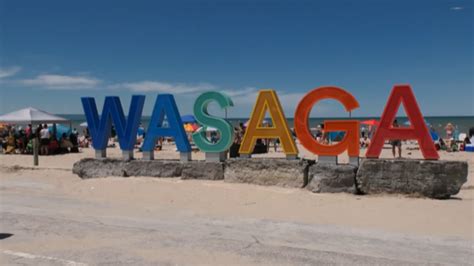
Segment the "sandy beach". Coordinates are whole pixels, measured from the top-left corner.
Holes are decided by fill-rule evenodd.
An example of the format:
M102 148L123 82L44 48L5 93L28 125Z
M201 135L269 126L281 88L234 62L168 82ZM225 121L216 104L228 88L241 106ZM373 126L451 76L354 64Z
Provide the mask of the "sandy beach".
M90 147L79 152L60 155L40 156L39 166L33 167L33 155L0 155L1 224L0 229L0 263L6 265L25 264L30 265L45 264L72 265L121 264L125 265L186 264L291 265L296 264L415 265L426 264L469 265L474 259L472 250L474 238L474 153L439 151L440 160L468 162L468 180L457 194L444 201L405 195L357 195L345 193L313 193L306 189L233 183L160 177L102 177L83 180L72 172L73 164L84 158L93 158L96 152ZM155 151L155 159L180 159L174 143L164 143L162 151ZM412 141L403 143L402 158L407 159L423 159L418 146ZM286 158L281 149L275 152L271 146L269 153L255 155L254 158ZM107 150L108 158L123 158L117 143ZM314 160L319 159L297 143L300 158ZM392 158L391 148L387 144L382 150L381 158ZM205 154L194 150L192 160L204 160ZM348 162L347 154L341 154L337 160L343 164ZM142 153L135 149L134 158L142 159ZM362 149L359 157L364 158L366 150Z
M240 184L229 184L222 181L186 181L170 178L165 179L137 178L105 178L89 180L82 180L71 172L72 164L82 158L94 156L93 149L87 148L80 153L40 157L40 167L32 167L32 156L24 155L0 155L1 182L3 186L9 182L24 182L24 186L17 187L17 189L34 189L35 185L27 186L28 182L35 184L42 184L65 196L99 201L117 201L134 206L153 204L167 204L171 199L175 207L201 212L205 215L225 216L234 215L249 218L266 218L296 221L306 223L323 223L382 229L421 234L454 236L473 239L474 157L472 153L460 152L454 153L440 152L441 160L461 160L469 162L469 176L460 193L450 200L436 200L413 198L402 196L359 196L347 194L314 194L302 189L291 189ZM179 155L172 144L166 144L163 151L155 152L156 159L169 158L179 159ZM407 158L422 158L419 150L404 150L402 155ZM108 157L120 158L122 152L117 147L108 149ZM284 153L270 153L254 157L283 157ZM193 160L204 160L204 155L200 152L193 152ZM381 158L391 158L390 150L384 149ZM302 158L314 158L309 153L302 151ZM136 151L135 157L140 158L141 154ZM362 157L365 150L361 150ZM344 161L344 156L339 161ZM212 208L207 207L212 203Z
M107 226L150 226L156 230L164 230L177 233L190 226L195 230L215 234L231 234L224 239L218 238L224 246L229 245L229 241L247 231L252 232L245 241L269 241L274 244L288 241L299 248L303 245L311 251L320 250L318 244L309 239L302 240L300 234L319 238L321 233L333 235L323 250L347 255L345 249L356 248L360 241L372 243L374 238L384 242L382 250L370 243L361 264L405 264L430 261L460 264L473 257L468 252L474 238L474 198L473 181L474 155L464 152L452 153L440 152L441 160L464 160L469 162L469 179L458 195L448 200L436 200L393 195L364 196L341 193L331 194L315 194L303 189L295 189L228 183L220 181L181 180L177 178L119 178L115 177L83 180L71 173L72 165L81 158L94 156L93 150L89 148L80 153L40 157L40 167L32 167L32 155L0 155L0 182L2 194L1 202L3 219L1 225L1 232L12 232L14 236L1 242L2 252L16 250L33 254L54 254L84 262L104 262L102 256L90 255L90 251L106 245L116 252L118 247L123 248L118 233ZM171 247L153 246L153 250L142 250L138 255L136 247L130 247L124 252L139 264L160 261L186 264L193 260L202 263L224 263L233 261L237 264L254 264L282 262L281 258L272 262L272 257L244 255L226 250L214 251L210 257L208 253L214 248L211 240L185 233L179 243ZM408 252L398 246L398 241L404 241L418 251L430 248L431 252L409 255L400 262L397 254ZM173 144L166 144L163 151L155 153L155 158L179 158ZM331 253L315 258L314 262L337 263L349 263L353 258L346 261ZM273 233L265 231L270 226L276 226L282 235L289 234L288 239L277 236L269 240ZM404 150L403 157L422 158L419 150ZM73 223L90 223L108 228L96 228L84 233L84 227ZM117 147L108 149L108 156L120 158L122 152ZM197 246L190 247L186 256L177 256L190 240ZM462 254L458 259L447 256L451 247ZM33 240L21 235L32 229L37 237ZM271 153L257 156L271 157L283 157L283 153ZM193 159L202 160L205 156L200 152L193 152ZM110 255L109 260L116 263L127 259ZM8 264L14 256L2 254L2 259ZM391 157L390 150L384 148L382 157ZM306 152L300 147L302 157L313 158ZM361 256L360 251L350 251L351 256ZM170 240L156 235L159 243ZM435 246L449 243L456 247ZM287 257L294 261L293 250ZM65 245L68 251L75 250L74 254L63 251ZM375 256L382 256L383 261L374 260ZM386 250L393 244L397 247L390 251ZM173 228L161 228L173 223ZM66 219L64 224L56 219ZM141 154L136 152L135 157L140 158ZM84 249L89 245L95 249ZM255 228L259 223L263 228ZM194 228L199 225L206 228ZM314 255L304 255L308 258Z

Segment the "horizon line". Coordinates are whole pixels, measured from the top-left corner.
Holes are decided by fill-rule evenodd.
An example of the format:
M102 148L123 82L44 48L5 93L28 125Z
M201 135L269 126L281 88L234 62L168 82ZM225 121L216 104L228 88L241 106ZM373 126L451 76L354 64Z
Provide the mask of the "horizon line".
M312 118L353 118L351 119L360 118L379 118L382 116L354 116L350 117L346 116L321 116L319 117L309 117ZM423 117L440 117L440 118L444 117L448 118L449 117L470 117L474 118L474 114L470 115L423 115ZM225 119L247 119L251 116L247 117L228 117ZM86 115L84 114L79 113L73 114L64 114L58 113L54 115ZM409 118L406 116L395 116L398 118ZM142 115L142 117L151 117L151 115ZM294 119L294 117L285 117L288 119ZM189 115L187 114L182 114L185 115Z

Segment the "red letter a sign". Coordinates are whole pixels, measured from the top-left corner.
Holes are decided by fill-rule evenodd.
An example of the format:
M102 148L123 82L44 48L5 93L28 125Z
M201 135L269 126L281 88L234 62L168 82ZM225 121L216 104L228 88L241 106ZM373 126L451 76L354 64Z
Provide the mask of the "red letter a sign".
M381 152L385 140L393 140L398 139L402 140L415 139L417 140L424 158L427 159L439 159L439 156L435 148L434 143L430 135L419 108L411 87L408 85L396 85L392 91L381 118L380 124L376 131L370 146L367 151L366 156L368 158L378 158ZM396 115L402 101L405 108L406 113L411 123L411 126L407 128L397 128L391 127Z

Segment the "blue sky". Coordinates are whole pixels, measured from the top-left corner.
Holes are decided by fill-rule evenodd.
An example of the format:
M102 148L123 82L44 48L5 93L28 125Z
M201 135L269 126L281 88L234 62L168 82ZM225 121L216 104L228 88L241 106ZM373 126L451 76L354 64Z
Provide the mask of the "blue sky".
M105 95L119 95L127 111L132 93L147 95L144 115L150 115L157 93L174 93L181 113L190 113L195 99L200 92L208 90L221 90L230 94L236 105L228 111L231 117L249 116L258 89L272 88L277 91L287 116L292 118L297 103L306 92L316 87L327 85L340 86L355 95L361 106L353 115L358 116L377 116L381 114L390 91L394 84L403 83L412 85L424 115L474 115L473 74L473 1L303 1L38 1L0 1L0 114L31 105L55 113L82 113L80 96L95 96L100 107ZM346 116L344 109L333 101L324 101L313 109L313 116Z

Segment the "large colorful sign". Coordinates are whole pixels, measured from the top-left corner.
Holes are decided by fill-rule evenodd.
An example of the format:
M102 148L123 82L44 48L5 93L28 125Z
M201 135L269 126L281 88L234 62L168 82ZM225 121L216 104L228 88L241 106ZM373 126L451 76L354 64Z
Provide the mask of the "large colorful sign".
M417 140L423 155L425 159L439 159L438 155L410 85L395 85L392 91L381 118L380 124L367 151L366 156L370 158L378 158L386 140ZM359 157L359 122L355 120L329 120L324 122L324 127L327 132L336 131L345 131L344 137L340 142L330 145L319 143L311 134L308 122L311 110L320 100L333 99L340 102L348 112L358 108L359 104L355 97L344 89L336 87L321 87L308 92L297 105L294 118L296 136L303 147L314 154L322 156L336 156L347 151L350 157ZM113 123L115 126L120 147L124 152L133 150L145 99L143 95L134 95L132 99L127 120L125 116L119 98L114 96L106 97L101 117L99 118L95 100L89 97L82 98L83 106L91 135L93 139L93 147L97 150L105 150ZM292 158L298 154L297 146L288 126L286 118L276 92L272 90L260 90L242 141L239 152L244 155L251 155L257 139L266 139L275 138L279 139L284 153ZM209 153L220 153L228 150L234 139L234 132L231 124L222 118L214 116L208 113L208 105L213 102L217 103L220 108L224 109L234 106L230 97L220 92L210 91L200 95L195 102L193 110L197 121L202 125L203 129L193 134L192 138L197 147L202 151ZM153 152L157 138L164 137L174 137L178 151L185 153L192 151L173 95L169 94L161 94L157 96L142 151ZM405 128L392 128L392 123L402 102L412 126ZM208 127L216 128L220 136L219 140L215 143L210 142L205 136L205 132ZM272 121L272 126L263 126L262 122L268 111ZM166 115L168 126L163 128L163 120Z

